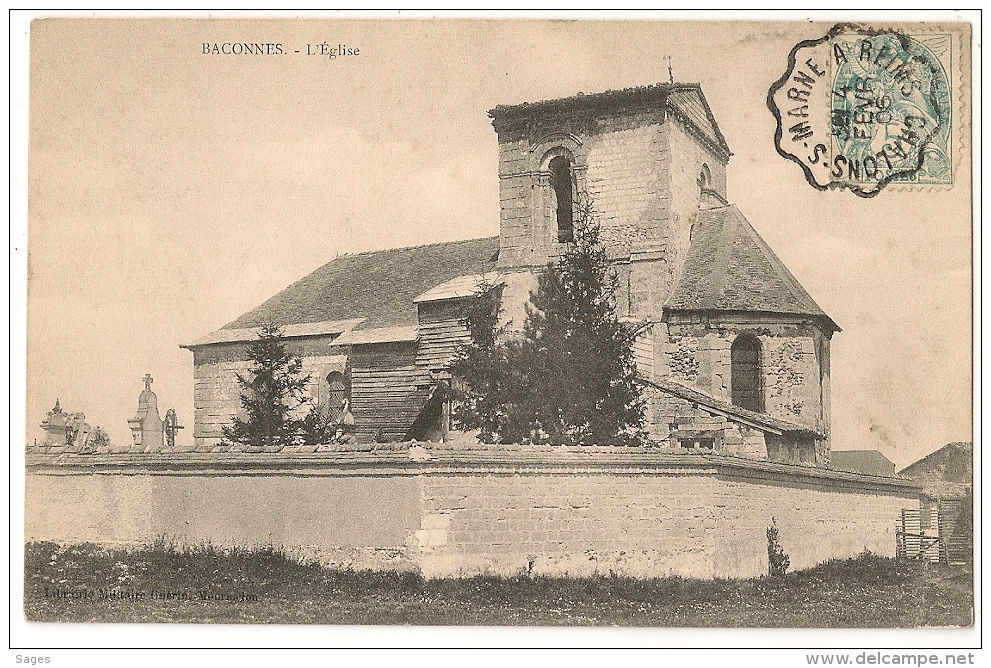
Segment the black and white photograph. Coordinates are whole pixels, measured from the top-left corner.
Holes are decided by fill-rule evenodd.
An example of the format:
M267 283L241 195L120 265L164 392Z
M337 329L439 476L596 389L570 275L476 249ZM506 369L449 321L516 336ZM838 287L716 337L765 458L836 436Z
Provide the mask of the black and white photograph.
M975 49L980 37L980 13L839 13L808 20L798 14L500 14L233 15L126 13L22 15L25 97L12 96L11 614L25 647L296 646L295 628L336 629L332 646L403 645L420 628L429 646L476 627L499 631L465 646L872 647L974 648L980 645L980 454L975 442L975 310L979 311L979 209L975 209ZM809 650L794 663L903 663L903 657ZM939 649L925 663L975 663L964 649ZM140 642L118 634L138 623Z

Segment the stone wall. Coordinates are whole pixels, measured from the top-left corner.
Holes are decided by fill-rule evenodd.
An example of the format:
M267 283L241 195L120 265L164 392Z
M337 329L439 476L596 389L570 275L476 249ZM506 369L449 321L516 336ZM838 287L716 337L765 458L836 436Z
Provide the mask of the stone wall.
M269 544L320 557L329 563L375 568L418 568L428 577L521 573L576 575L610 572L634 576L747 577L767 573L765 529L774 517L794 569L807 568L830 558L852 557L866 549L882 555L895 555L894 525L901 508L918 506L919 487L912 482L711 455L661 453L655 450L599 447L477 446L432 445L426 448L384 444L311 455L213 454L28 457L25 539L108 544L148 543L161 535L178 543L254 546Z
M600 110L594 115L578 107L572 113L533 119L529 125L500 133L500 266L504 268L539 267L560 254L564 245L557 243L553 197L547 172L548 157L562 152L572 160L578 192L587 192L593 200L601 228L601 238L613 259L619 261L620 291L618 298L621 314L657 320L683 265L701 198L699 177L704 168L710 174L709 190L726 198L726 162L690 132L684 122L660 109L626 109Z
M229 425L231 416L241 412L240 399L241 389L236 378L237 373L246 374L251 366L247 359L247 343L237 342L210 345L194 349L194 442L197 450L209 452L220 443L222 436L221 429L223 425ZM308 394L319 402L328 391L324 378L332 370L345 371L340 363L340 350L331 349L331 343L336 336L328 335L297 339L285 339L287 350L302 357L304 366L303 373L312 375Z
M215 545L252 547L272 545L345 566L384 567L390 560L398 567L407 564L406 537L419 527L420 480L403 469L354 471L363 457L358 453L343 453L317 459L271 455L188 455L120 456L86 464L31 467L26 480L25 527L26 539L125 545L148 544L161 537L178 545L197 545L208 542ZM372 458L376 465L394 458L387 451Z
M602 239L613 255L629 255L634 248L640 249L660 241L668 222L668 177L669 161L666 141L656 112L630 111L605 114L592 120L580 114L555 118L531 127L524 133L508 133L500 136L500 264L503 268L540 267L563 250L556 238L556 222L547 165L551 156L564 152L571 162L578 191L592 196L602 230Z
M681 441L700 436L713 438L712 450L717 453L765 461L770 458L764 432L734 421L686 400L661 391L649 390L645 393L647 400L647 427L651 437L663 447L680 448ZM801 459L790 463L801 463Z
M656 366L677 381L697 388L717 398L731 402L731 347L735 338L742 332L754 334L761 342L764 408L766 413L828 433L829 417L828 411L829 341L815 325L800 318L761 316L756 314L745 316L724 315L707 318L670 318L667 324L668 341L660 347L665 359Z
M709 188L726 199L726 163L690 134L684 125L672 116L664 126L668 153L671 157L668 189L670 193L670 220L665 238L668 260L667 288L660 306L666 301L681 275L691 240L692 228L697 219L701 199L700 176L704 166L710 174L711 180Z

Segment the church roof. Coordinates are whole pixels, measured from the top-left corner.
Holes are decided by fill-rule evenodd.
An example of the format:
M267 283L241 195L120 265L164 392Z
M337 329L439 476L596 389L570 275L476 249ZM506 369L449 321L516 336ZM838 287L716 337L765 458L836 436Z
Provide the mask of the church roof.
M703 139L726 160L732 154L723 134L718 127L699 83L660 83L651 85L634 87L589 94L580 93L569 97L512 105L499 105L488 112L497 132L536 116L551 116L580 109L592 110L642 108L664 109L701 135Z
M692 235L692 240L679 282L665 306L665 311L726 311L813 316L831 332L841 330L834 321L825 314L734 205L701 210Z
M435 286L460 276L483 273L492 269L499 249L499 236L478 239L344 255L332 260L225 326L222 330L242 330L261 326L269 321L281 326L351 320L365 318L356 329L415 326L417 322L417 310L414 299Z
M825 436L822 432L814 428L775 416L746 409L668 378L648 379L641 378L640 381L649 386L702 407L709 412L714 412L729 418L776 434L789 433L801 433L821 438Z
M867 474L871 475L893 477L895 473L895 465L884 454L877 450L854 450L844 451L832 450L830 456L830 464L831 468L842 471Z
M920 459L899 471L899 475L920 480L931 477L955 483L971 483L973 479L973 442L951 442L938 450Z

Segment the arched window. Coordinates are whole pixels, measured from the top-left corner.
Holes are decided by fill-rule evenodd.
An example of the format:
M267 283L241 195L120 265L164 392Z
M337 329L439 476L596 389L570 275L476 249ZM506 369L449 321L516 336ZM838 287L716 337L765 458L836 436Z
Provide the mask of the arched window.
M573 181L571 165L568 159L563 156L555 156L548 165L550 176L550 184L554 194L557 228L557 238L559 242L565 243L573 241Z
M327 375L326 380L328 388L326 407L327 414L335 423L339 421L343 413L344 402L348 399L349 394L346 379L344 375L336 370Z
M700 194L704 194L706 191L711 189L711 173L709 167L705 164L703 164L701 170L698 181L700 190Z
M761 374L761 345L757 337L749 334L741 334L734 341L731 348L731 391L733 404L752 411L763 412L762 372Z

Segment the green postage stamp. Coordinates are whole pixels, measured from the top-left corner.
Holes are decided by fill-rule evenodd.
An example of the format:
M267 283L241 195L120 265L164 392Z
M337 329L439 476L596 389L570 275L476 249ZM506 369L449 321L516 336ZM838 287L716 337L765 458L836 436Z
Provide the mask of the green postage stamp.
M961 129L955 121L954 51L960 49L960 35L937 29L909 30L889 28L877 29L840 23L820 39L803 41L792 49L785 74L768 90L768 105L778 121L775 138L777 153L801 165L810 184L817 189L846 188L863 197L873 197L887 185L952 186L954 178L954 139Z

